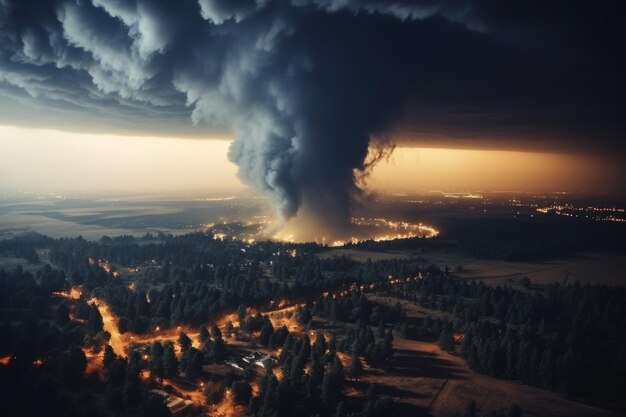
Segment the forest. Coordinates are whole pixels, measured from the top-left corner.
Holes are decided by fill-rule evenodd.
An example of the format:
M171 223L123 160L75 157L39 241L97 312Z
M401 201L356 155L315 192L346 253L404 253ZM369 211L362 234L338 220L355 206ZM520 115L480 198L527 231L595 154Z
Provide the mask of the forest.
M78 238L51 239L34 233L1 242L0 254L23 258L34 273L20 266L13 271L0 271L1 359L2 407L13 415L101 415L148 416L169 414L161 399L150 390L158 381L182 376L192 379L204 374L203 365L221 363L232 354L222 332L241 332L260 346L280 351L275 371L257 375L250 370L209 381L204 390L207 404L217 404L231 391L235 401L255 416L380 416L393 405L373 384L358 402L341 394L347 381L359 379L365 365L384 368L392 358L394 338L437 340L443 350L462 356L476 372L546 389L595 406L624 411L626 406L620 387L626 373L626 297L625 288L578 284L512 287L458 279L450 268L423 264L411 259L378 260L360 263L343 256L325 259L316 256L326 248L315 244L249 243L215 238L208 232L178 236L160 234L135 237L103 238L97 242ZM117 330L138 335L176 326L198 329L200 345L196 347L183 331L175 342L156 342L132 349L125 358L116 354L109 344L111 335L103 329L103 319L92 298L104 299L117 318ZM316 331L314 340L291 332L284 326L275 328L262 310L278 299L297 301L292 317L302 326L313 330L316 319L342 323L345 329L328 337ZM414 303L434 313L420 318L409 317L399 303L386 306L371 300L368 293L381 294ZM239 324L236 330L230 322L222 329L209 323L228 312L236 312ZM87 372L87 353L102 356L103 373ZM82 296L75 300L60 299L56 294L80 287ZM478 415L470 402L458 415ZM39 260L44 252L53 266ZM143 371L149 371L149 381L142 380ZM519 409L501 412L518 416ZM257 307L257 313L247 313L249 307ZM343 365L338 355L348 358Z

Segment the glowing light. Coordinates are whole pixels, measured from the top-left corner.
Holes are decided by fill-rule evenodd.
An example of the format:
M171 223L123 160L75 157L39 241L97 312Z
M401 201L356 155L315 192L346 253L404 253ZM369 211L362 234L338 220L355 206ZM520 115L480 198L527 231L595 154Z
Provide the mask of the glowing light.
M352 237L349 242L354 244L364 240L383 241L387 241L397 239L406 239L418 237L430 238L438 235L439 231L433 227L425 225L421 223L414 223L403 221L395 221L382 218L352 218L352 224L358 226L379 229L387 229L393 233L376 234L372 237L360 238ZM329 246L343 246L347 242L341 241L334 241Z
M625 209L623 208L611 207L598 207L592 206L582 207L578 207L571 204L555 204L550 206L536 208L536 211L543 214L553 213L560 216L576 218L581 217L592 220L598 221L626 222Z
M332 247L338 247L350 243L355 244L359 242L368 240L379 241L387 241L397 239L406 239L419 237L430 238L438 235L439 231L433 227L420 223L413 223L405 221L398 221L381 218L376 218L352 217L351 222L354 228L354 235L346 240L332 240L329 244L324 236L316 240L321 244L327 244ZM283 234L280 232L273 235L272 238L276 240L291 243L295 241L294 234ZM372 228L375 231L371 232Z
M77 287L73 287L69 291L55 292L51 293L56 296L69 299L76 300L80 299L81 295L81 290Z

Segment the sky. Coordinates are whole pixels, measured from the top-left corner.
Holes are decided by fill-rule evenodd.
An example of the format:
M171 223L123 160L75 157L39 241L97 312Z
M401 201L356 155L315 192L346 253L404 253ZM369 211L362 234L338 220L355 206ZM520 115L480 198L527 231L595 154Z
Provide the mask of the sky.
M202 184L217 175L232 180L233 163L237 181L270 198L282 222L305 212L323 229L339 229L349 224L352 205L364 185L358 180L374 169L370 187L553 188L624 190L626 68L621 39L626 38L618 1L590 3L565 0L510 2L494 0L181 0L1 0L0 5L0 125L38 131L3 138L2 158L33 156L49 146L49 157L19 176L16 169L3 168L3 182L51 185L57 178L69 188L101 187L184 188ZM103 156L89 156L101 164L85 166L83 147ZM395 145L394 164L384 162ZM109 177L95 171L117 168ZM67 135L44 133L53 130Z
M0 126L0 184L0 189L8 192L35 191L74 195L89 195L131 193L178 192L197 193L233 191L239 191L245 188L236 176L236 166L227 159L228 141L208 138L203 140L198 139L77 133L7 126Z
M77 133L9 126L0 126L0 178L0 190L7 192L32 191L50 192L66 195L108 195L154 193L197 196L209 193L245 192L250 189L237 177L237 167L227 157L230 141L221 137L200 139ZM412 191L519 191L614 192L610 185L619 168L600 157L527 151L397 147L390 156L376 165L366 180L364 188L379 192Z

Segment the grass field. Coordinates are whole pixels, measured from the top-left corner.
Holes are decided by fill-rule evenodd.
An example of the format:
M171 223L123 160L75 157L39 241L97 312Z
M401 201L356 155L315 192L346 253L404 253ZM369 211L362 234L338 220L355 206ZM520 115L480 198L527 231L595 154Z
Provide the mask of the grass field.
M478 374L470 370L461 358L442 352L434 342L411 341L397 337L394 341L394 356L388 368L380 372L370 370L359 380L350 383L348 395L359 395L372 383L379 384L382 393L391 397L397 406L399 415L408 416L454 417L461 414L469 400L475 400L481 415L516 404L524 410L523 415L540 417L555 416L586 417L601 417L618 416L619 414L602 410L566 400L551 392Z
M490 284L501 285L508 283L515 284L520 278L528 277L533 284L540 285L555 283L572 283L578 281L584 284L626 285L626 256L595 252L597 253L579 253L569 257L560 258L539 262L514 262L482 260L452 255L440 254L428 255L429 262L439 265L447 265L454 270L457 265L462 265L463 270L455 273L458 277L468 279L481 279Z
M22 265L23 269L30 272L34 274L36 272L42 269L45 264L50 264L51 267L56 268L55 264L52 264L49 258L48 250L43 249L39 249L36 251L40 259L40 262L36 264L31 264L25 259L12 256L6 256L0 255L0 270L13 271L18 265Z
M478 259L454 253L418 253L406 251L399 251L379 252L356 249L337 249L324 252L318 255L322 258L329 258L335 256L347 256L358 262L366 262L369 258L373 261L387 259L413 259L426 265L434 264L442 268L446 266L453 270L456 276L465 279L480 279L490 285L517 285L521 278L528 277L534 285L544 285L554 283L572 283L578 281L584 284L626 285L626 255L620 255L596 252L578 253L573 256L534 262L511 262L496 260L488 260ZM462 265L462 270L456 271L458 265Z
M348 395L360 396L370 384L379 384L381 391L392 398L397 407L398 415L404 416L452 417L461 415L468 401L474 399L479 410L479 415L488 415L491 411L506 408L515 403L522 408L524 416L546 417L551 416L592 417L618 416L619 414L591 407L565 399L552 392L509 381L494 378L473 372L462 358L442 351L435 342L402 339L396 331L394 341L394 356L388 367L382 371L368 369L362 378L349 384ZM439 316L445 313L427 310L414 303L389 297L369 294L367 298L382 304L392 305L399 300L409 317Z

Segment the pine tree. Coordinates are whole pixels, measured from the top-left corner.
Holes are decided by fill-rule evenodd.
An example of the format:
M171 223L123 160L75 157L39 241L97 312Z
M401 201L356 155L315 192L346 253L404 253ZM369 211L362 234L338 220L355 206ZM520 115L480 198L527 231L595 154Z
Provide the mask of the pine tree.
M170 342L166 342L164 345L162 361L163 361L163 368L164 376L168 378L172 378L177 374L178 366L179 366L178 361L176 357L173 344Z
M349 377L353 379L357 379L362 375L363 371L363 367L360 358L356 355L352 355L350 362L347 369L347 373Z
M454 348L454 342L452 332L450 328L446 328L441 332L439 340L439 347L443 350L449 352L453 352Z
M114 352L112 347L111 346L107 344L105 347L104 351L103 362L103 368L108 369L110 365L114 362L117 357L117 356Z
M178 342L183 353L187 352L192 345L192 342L190 338L183 332L181 332L178 338Z
M98 308L95 304L91 304L90 308L88 320L88 327L91 332L96 333L102 331L103 327L103 321L102 317Z

